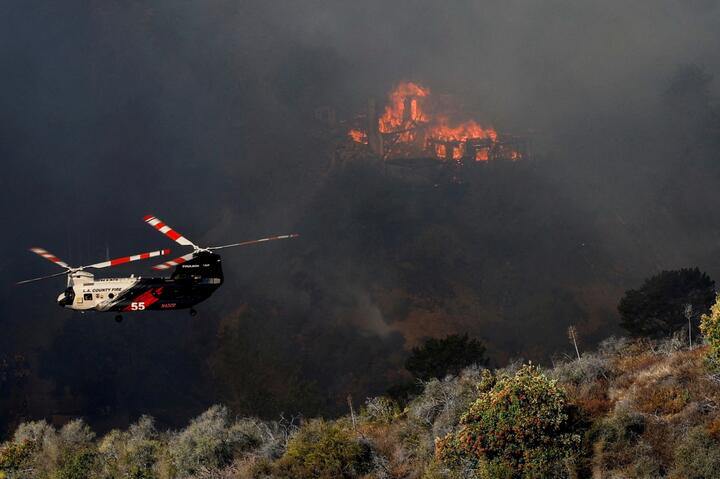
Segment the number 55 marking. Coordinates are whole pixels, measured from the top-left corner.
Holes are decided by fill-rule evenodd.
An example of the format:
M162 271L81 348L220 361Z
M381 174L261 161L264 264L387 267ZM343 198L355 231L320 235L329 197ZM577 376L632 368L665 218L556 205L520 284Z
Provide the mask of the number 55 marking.
M132 302L131 305L131 310L136 311L145 309L145 302Z

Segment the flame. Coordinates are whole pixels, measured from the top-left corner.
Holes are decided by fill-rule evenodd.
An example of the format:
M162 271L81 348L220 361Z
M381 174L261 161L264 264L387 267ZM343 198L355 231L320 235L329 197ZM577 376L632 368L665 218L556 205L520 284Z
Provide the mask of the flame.
M462 146L458 146L453 148L452 156L454 160L460 160L463 156L464 152L464 148Z
M434 116L426 109L431 93L430 89L412 82L400 82L388 96L388 103L385 107L383 115L378 119L378 131L383 134L393 135L395 143L399 145L405 144L412 151L424 150L438 158L460 160L466 156L466 140L490 140L491 144L474 152L475 161L488 161L496 145L503 147L498 142L498 133L494 128L482 126L473 119L462 122L452 122L448 116L440 114ZM368 133L359 129L352 129L347 133L354 142L368 144ZM501 155L514 161L522 157L518 151L511 151L506 155ZM458 142L460 145L449 145L441 142Z
M358 143L368 144L368 136L366 132L358 129L352 129L348 131L348 136L354 141Z
M413 124L427 122L428 119L421 106L419 100L430 95L430 90L420 86L412 82L402 82L389 95L389 103L385 108L384 114L379 120L379 130L383 133L389 133L409 127ZM409 107L409 111L405 110Z
M445 158L447 154L447 150L445 145L443 144L436 144L435 147L435 153L437 157L441 158Z
M428 133L428 137L446 141L464 141L470 138L475 138L484 139L488 138L493 141L497 141L497 132L491 128L483 128L473 120L467 121L456 126L451 126L448 117L438 117Z

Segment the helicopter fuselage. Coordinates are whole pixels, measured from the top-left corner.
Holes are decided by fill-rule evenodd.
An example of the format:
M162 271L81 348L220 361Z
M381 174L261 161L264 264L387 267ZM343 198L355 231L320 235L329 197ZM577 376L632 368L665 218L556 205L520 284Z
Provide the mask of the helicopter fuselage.
M150 310L170 310L190 308L210 297L223 283L223 277L220 255L203 251L191 260L176 266L170 277L145 278L132 276L123 278L97 278L85 271L79 271L69 276L67 289L59 295L57 301L60 306L74 310L85 311L92 310L104 312L130 312Z

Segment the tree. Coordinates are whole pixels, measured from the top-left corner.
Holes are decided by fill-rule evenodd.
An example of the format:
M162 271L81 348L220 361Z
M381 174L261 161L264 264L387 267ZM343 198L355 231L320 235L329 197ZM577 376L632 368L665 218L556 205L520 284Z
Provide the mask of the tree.
M568 401L564 390L534 366L526 365L513 375L506 373L495 376L486 371L478 387L480 394L461 419L459 429L436 441L436 457L452 469L471 470L481 477L526 478L563 477L573 458L579 451L581 436L574 408Z
M447 374L457 375L466 367L474 364L480 366L487 366L488 360L485 355L486 347L478 340L469 338L467 334L462 335L450 335L443 339L430 338L420 347L413 348L411 355L406 361L405 368L416 377L425 381L434 378L443 379Z
M640 289L627 291L619 303L618 308L621 318L621 326L634 336L661 337L674 333L687 325L686 311L689 305L693 313L692 317L693 327L697 327L700 315L707 313L715 298L715 282L706 274L695 268L664 271L645 280Z

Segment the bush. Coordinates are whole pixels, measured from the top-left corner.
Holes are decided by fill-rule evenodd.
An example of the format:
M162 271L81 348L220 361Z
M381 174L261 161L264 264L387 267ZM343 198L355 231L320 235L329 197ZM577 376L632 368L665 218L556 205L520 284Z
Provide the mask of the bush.
M706 274L696 268L671 271L664 271L646 280L639 290L628 290L617 307L621 317L621 326L634 336L643 336L657 338L667 336L682 328L687 328L686 306L690 305L694 328L700 315L707 313L715 298L715 282Z
M671 477L675 478L692 479L715 478L720 476L720 443L708 433L704 427L697 427L690 430L678 447L675 452L675 466L672 472Z
M101 467L102 477L127 477L135 479L154 479L158 477L156 466L162 445L154 425L154 420L148 416L142 416L137 423L130 426L128 432L123 432L115 430L107 434L100 442L98 449Z
M232 426L229 421L227 408L215 405L189 423L187 428L173 436L168 445L169 453L175 473L180 477L188 476L206 468L218 468L229 464L237 451L256 445L256 438L245 433L244 428Z
M22 442L10 442L0 445L0 478L7 476L13 477L16 474L21 474L24 470L28 468L31 457L33 453L34 444L26 440Z
M447 377L442 380L433 379L426 383L423 392L407 406L408 418L419 423L425 427L431 428L434 437L445 435L457 425L459 420L476 398L477 394L476 386L483 376L491 375L489 371L475 368L468 368L456 377ZM428 444L432 450L432 441Z
M593 462L604 470L609 471L620 468L630 467L637 459L642 436L647 426L646 421L643 415L629 409L624 404L617 407L606 417L596 422L588 433L588 442L593 442Z
M701 318L700 328L705 340L709 344L709 349L707 359L712 370L720 370L720 294L715 303L711 308L709 314L704 314Z
M75 420L68 423L58 431L43 421L23 423L17 428L12 441L4 444L0 450L0 470L9 478L19 478L34 477L58 479L82 479L90 477L95 471L96 450L93 441L95 435L82 420ZM27 471L33 471L31 476Z
M87 448L78 450L66 450L61 457L60 461L53 475L53 479L90 479L95 471L96 459L97 456L94 450Z
M392 399L382 396L378 397L368 398L361 412L362 419L372 422L383 424L390 424L396 416L400 413L400 409L397 404Z
M578 359L573 359L569 361L557 363L553 369L549 373L552 377L562 383L578 385L583 385L594 382L602 378L607 379L609 372L609 362L606 356L595 353L585 353Z
M276 467L276 473L278 477L291 479L323 479L354 478L368 472L372 467L372 454L369 446L355 438L353 434L337 422L330 423L322 420L314 420L305 425L290 439L286 453L279 460Z
M466 467L467 461L471 461L482 477L561 477L567 473L567 464L579 450L580 435L573 422L573 409L568 403L564 392L555 381L548 378L537 368L531 365L525 365L515 375L485 376L479 386L479 396L460 421L460 429L436 441L436 456L451 467Z

